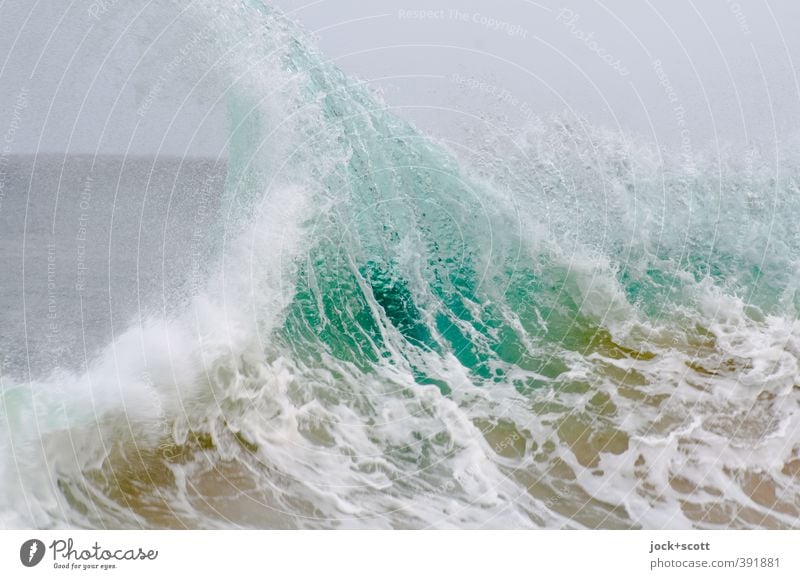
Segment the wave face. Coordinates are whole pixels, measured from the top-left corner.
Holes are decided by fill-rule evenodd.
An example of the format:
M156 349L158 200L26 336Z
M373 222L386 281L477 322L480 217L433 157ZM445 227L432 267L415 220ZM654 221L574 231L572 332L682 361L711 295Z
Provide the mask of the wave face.
M472 149L450 151L390 112L370 91L325 61L298 28L273 8L248 2L224 11L206 7L193 15L195 26L210 30L215 42L196 47L193 65L211 70L223 88L230 119L229 166L220 212L205 222L201 262L167 311L145 316L105 347L85 369L22 382L2 378L2 526L370 528L585 527L595 528L797 527L800 498L800 325L797 320L800 243L795 222L800 212L796 173L783 158L780 173L756 152L708 156L693 163L575 120L555 119L512 138L497 133Z

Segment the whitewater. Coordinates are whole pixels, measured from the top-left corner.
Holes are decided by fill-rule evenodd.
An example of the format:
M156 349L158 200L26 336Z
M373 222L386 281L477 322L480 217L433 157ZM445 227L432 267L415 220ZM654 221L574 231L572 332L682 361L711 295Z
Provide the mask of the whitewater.
M276 9L255 1L223 7L200 1L181 17L188 40L175 65L217 84L229 121L224 184L214 200L200 183L195 191L199 211L182 217L188 227L170 243L192 247L190 261L152 303L142 303L126 328L78 363L35 372L23 363L0 374L0 528L800 528L800 326L798 314L800 194L795 150L787 145L774 158L757 149L699 151L688 157L566 115L531 124L510 137L501 130L461 146L429 138L391 110L368 87L335 68L297 25Z

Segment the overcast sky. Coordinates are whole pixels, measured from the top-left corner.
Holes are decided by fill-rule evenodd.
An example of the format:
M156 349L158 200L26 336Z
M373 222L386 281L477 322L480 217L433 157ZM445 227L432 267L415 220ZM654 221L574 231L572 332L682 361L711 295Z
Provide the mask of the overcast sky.
M800 3L796 0L640 0L503 1L455 0L396 1L280 0L276 3L318 36L321 51L346 71L382 90L387 103L428 133L459 140L476 118L515 126L565 110L584 115L595 123L675 146L688 137L698 149L705 144L769 144L794 138L800 119L800 88L796 71L800 58ZM99 0L55 3L43 0L0 0L0 137L3 153L46 152L223 155L225 108L203 100L178 75L161 86L153 78L173 56L168 49L145 51L161 34L163 39L189 22L166 18L187 3ZM139 6L150 5L137 19Z

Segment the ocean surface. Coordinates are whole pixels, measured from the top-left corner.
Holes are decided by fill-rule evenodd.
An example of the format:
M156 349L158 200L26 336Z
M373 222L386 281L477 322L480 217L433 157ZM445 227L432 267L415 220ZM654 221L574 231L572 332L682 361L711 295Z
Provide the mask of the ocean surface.
M215 69L216 82L224 83L230 129L226 160L46 155L0 158L0 357L0 528L800 528L800 227L800 175L793 151L667 151L574 118L557 118L457 147L428 137L394 114L369 89L329 64L300 29L278 11L253 1L204 15L202 4L186 21L204 31L183 66L210 67L224 53L226 65Z

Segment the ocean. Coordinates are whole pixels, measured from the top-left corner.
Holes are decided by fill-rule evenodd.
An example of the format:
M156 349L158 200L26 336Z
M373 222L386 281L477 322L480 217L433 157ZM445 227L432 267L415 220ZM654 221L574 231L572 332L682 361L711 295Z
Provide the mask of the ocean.
M457 148L425 135L325 59L302 30L277 10L255 2L232 6L223 17L189 20L202 29L180 66L208 66L219 53L229 57L214 78L224 85L230 132L225 159L72 155L2 156L0 211L0 354L0 528L800 528L800 324L798 318L800 175L793 150L666 150L574 117L560 116Z

